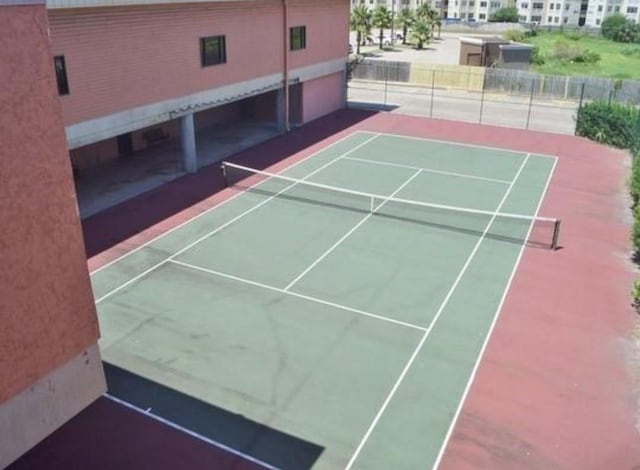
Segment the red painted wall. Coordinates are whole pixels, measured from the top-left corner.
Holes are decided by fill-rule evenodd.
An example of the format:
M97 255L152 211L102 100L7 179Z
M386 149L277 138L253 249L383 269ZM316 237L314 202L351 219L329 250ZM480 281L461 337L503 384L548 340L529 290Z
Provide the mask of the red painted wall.
M132 108L271 74L282 73L284 61L283 9L281 0L242 1L191 4L49 10L54 55L64 55L71 94L61 97L65 124L69 125ZM303 50L290 52L290 66L294 68L334 59L346 58L348 36L349 0L289 0L289 26L305 25L307 29L307 47ZM199 37L226 35L227 64L201 67Z
M53 71L53 64L49 46L47 17L44 5L0 6L0 44L6 45L0 51L0 107L4 110L0 116L0 258L0 403L29 386L54 368L63 364L97 341L98 329L81 234L71 170Z

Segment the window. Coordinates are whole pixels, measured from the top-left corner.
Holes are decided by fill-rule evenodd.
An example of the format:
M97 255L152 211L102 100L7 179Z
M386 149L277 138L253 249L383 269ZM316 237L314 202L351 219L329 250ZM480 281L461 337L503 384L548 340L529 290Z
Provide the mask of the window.
M556 9L559 10L561 9L561 5L560 3L556 3Z
M543 9L544 5L543 3L539 2L534 2L532 5L533 9Z
M638 7L627 7L627 13L637 13L638 11Z
M554 23L559 23L559 17L554 17Z
M550 16L548 16L547 23L551 23L552 21L552 17Z
M596 25L600 25L601 21L600 19L596 19L595 23Z
M490 3L490 7L493 8L500 8L501 6L501 2L497 1L493 1Z
M610 4L607 8L607 12L612 12L612 7Z
M486 18L486 14L482 13L479 14L479 19L481 20L485 20Z
M615 12L619 12L620 10L620 6L615 6L614 9Z
M483 7L486 8L487 4L487 2L485 1L481 1L480 3L480 7L483 8Z
M568 23L568 17L564 17L563 19L563 23L566 24Z
M603 5L598 5L597 10L598 12L602 12L603 10Z
M306 49L306 26L298 26L290 28L290 49L295 50Z
M54 56L54 65L58 90L59 95L65 95L69 94L69 88L66 69L65 60L64 56Z
M522 9L528 9L528 3L522 3L521 6Z
M553 10L554 9L554 5L552 2L549 7L550 10Z
M471 0L470 2L469 0L469 7L474 7L475 5L475 1Z
M570 10L570 4L566 4L565 6L565 10L568 11Z
M225 36L213 36L213 37L200 38L201 50L201 63L203 67L226 63L226 51Z

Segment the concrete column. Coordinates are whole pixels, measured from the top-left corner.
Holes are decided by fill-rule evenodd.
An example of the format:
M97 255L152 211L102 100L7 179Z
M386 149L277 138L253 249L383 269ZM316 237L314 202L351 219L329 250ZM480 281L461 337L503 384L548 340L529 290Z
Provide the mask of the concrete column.
M180 118L181 138L181 158L182 168L189 173L196 173L198 170L194 124L193 112Z
M345 109L347 108L348 96L348 91L347 70L345 69L341 72L342 92L342 97L341 108Z
M285 125L285 92L284 87L277 90L276 105L276 123L278 132L284 133L286 128Z

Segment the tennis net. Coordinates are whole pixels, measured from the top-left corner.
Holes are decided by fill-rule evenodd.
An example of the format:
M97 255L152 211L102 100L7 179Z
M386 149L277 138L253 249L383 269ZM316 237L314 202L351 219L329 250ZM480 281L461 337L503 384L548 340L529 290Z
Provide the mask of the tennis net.
M437 204L358 191L322 184L255 169L228 162L222 162L221 167L226 186L233 186L246 191L267 196L288 199L292 201L338 208L414 223L422 224L440 229L461 232L509 242L524 243L531 246L556 249L558 245L560 219L498 212Z

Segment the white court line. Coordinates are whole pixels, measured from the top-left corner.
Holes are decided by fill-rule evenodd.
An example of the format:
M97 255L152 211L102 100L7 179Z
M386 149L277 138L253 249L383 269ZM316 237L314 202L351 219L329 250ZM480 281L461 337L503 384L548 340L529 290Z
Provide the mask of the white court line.
M344 235L303 271L290 282L284 289L284 291L288 291L293 286L336 248L362 225L379 209L404 188L423 171L419 169L391 194L385 199L375 208L372 207L372 212L369 213Z
M482 360L486 349L501 313L503 305L505 301L516 272L524 252L525 245L523 244L521 248L502 297L498 306L492 322L486 336L460 401L440 449L436 460L432 468L437 469L440 464L460 415L471 387L474 381L477 371ZM540 197L535 213L536 216L539 213L557 164L556 160L549 175L544 189ZM531 224L528 232L527 239L534 225Z
M353 465L383 414L412 365L449 301L478 250L488 231L500 210L510 193L516 180L517 180L531 154L527 154L514 178L495 211L493 216L486 226L481 236L477 242L443 301L419 342L382 405L360 442L344 470L349 470Z
M90 276L116 263L122 259L142 249L150 244L197 219L222 206L240 196L244 192L239 192L225 200L186 220L131 250L97 268L90 273ZM333 147L358 134L358 132L354 132L334 142L281 170L278 174L285 172L314 157L328 149ZM251 186L252 188L263 183L265 181L260 181Z
M527 152L520 150L505 148L494 147L483 145L470 144L453 141L449 141L432 138L420 137L406 135L360 130L355 133L373 134L383 136L401 138L446 144L463 147L474 148L478 148L488 150L504 152L515 153L521 156ZM535 153L535 155L556 160L559 158L553 155Z
M504 184L508 185L511 181L506 180L490 178L466 174L426 168L417 167L409 165L399 164L387 162L354 157L345 157L344 159L379 165L402 168L418 170L427 173L443 174L444 175L460 177L469 179L473 179Z
M280 288L253 281L225 273L213 270L188 263L175 260L171 260L168 262L178 265L210 274L269 290L290 296L333 307L386 322L422 331L426 330L425 328L414 324L379 315L343 305L298 293L290 291L286 291Z
M158 415L152 413L114 396L104 392L103 396L108 399L125 407L170 427L201 441L261 466L269 470L278 470L278 468L249 455L243 453L233 448L214 440L193 431Z
M204 240L217 233L233 223L251 213L274 199L280 194L298 184L296 181L290 185L282 189L275 194L257 204L238 215L224 224L209 232L199 238L171 255L130 279L123 284L110 291L106 294L95 300L95 305L131 284L177 256L188 250ZM374 140L378 136L373 137L352 148L347 152L340 155L303 177L298 181L303 181L329 166L342 158L352 152Z

